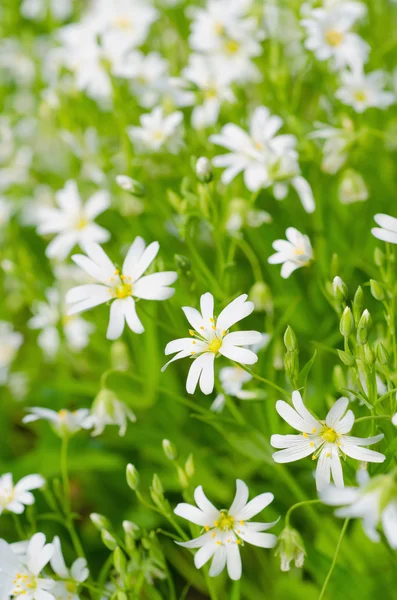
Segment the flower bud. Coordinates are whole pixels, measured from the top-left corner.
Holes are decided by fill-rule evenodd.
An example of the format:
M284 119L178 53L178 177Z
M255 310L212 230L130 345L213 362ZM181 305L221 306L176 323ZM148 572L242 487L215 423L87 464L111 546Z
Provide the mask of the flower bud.
M357 327L362 311L364 303L364 295L361 286L359 286L356 291L352 305L355 325Z
M377 358L378 360L381 365L385 365L389 364L390 358L390 356L384 345L380 342L379 341L376 348L376 352Z
M347 287L343 281L339 276L335 276L333 280L332 287L333 285L333 292L336 299L340 302L346 301L348 293L348 291Z
M366 365L372 366L374 363L376 358L374 353L371 348L368 344L365 344L364 349L364 361Z
M194 454L190 454L187 459L185 465L185 469L187 477L192 478L195 472L194 462L193 455Z
M292 328L288 325L284 335L284 342L286 349L290 352L291 352L298 349L298 344L296 336Z
M176 459L178 454L177 451L176 446L169 440L165 439L162 441L162 445L164 453L169 460L172 461Z
M339 391L345 388L346 388L346 382L343 370L341 366L339 365L335 365L333 371L333 382L335 389Z
M342 204L350 204L356 202L364 201L368 199L368 189L362 176L356 171L352 169L346 169L342 175L342 178L339 187L339 199Z
M383 301L385 297L385 294L383 289L381 285L375 280L371 279L370 282L370 289L372 296L376 299L380 301Z
M163 496L164 492L164 489L160 479L158 475L154 473L152 481L152 487L151 489L159 496Z
M103 544L110 550L113 551L117 546L117 542L113 535L107 530L102 528L101 532L101 536Z
M103 529L107 529L111 527L111 525L108 519L104 516L100 514L96 513L90 513L90 518L94 526L100 531Z
M376 247L374 251L374 259L375 265L379 267L383 267L385 260L385 256L381 249L377 247Z
M340 359L344 365L349 366L353 366L355 362L354 358L350 353L346 352L339 349L337 351Z
M340 322L340 331L342 335L344 338L348 338L351 333L352 333L354 326L354 322L352 312L350 308L351 307L346 307L342 315Z
M195 167L196 175L198 179L202 182L207 183L211 181L213 176L212 167L211 163L209 159L205 157L200 157L197 161Z
M298 531L286 526L279 536L275 552L275 556L280 556L281 562L281 571L290 571L290 564L293 560L296 568L302 568L304 563L304 558L306 554L302 538Z
M113 370L123 371L127 371L130 365L129 353L128 348L124 341L120 340L116 340L111 346L111 364Z
M139 484L139 474L135 467L131 464L128 464L126 468L126 478L128 486L134 491L138 490Z
M124 553L121 549L120 547L116 547L113 552L113 561L115 569L119 575L123 576L124 575L126 571L127 563L126 557Z
M178 466L177 471L178 479L180 484L182 488L186 488L189 486L189 482L185 472L180 466Z
M286 374L290 382L293 389L296 389L298 385L299 371L299 355L297 350L290 352L286 352L284 359L284 366Z
M116 175L116 182L120 188L124 189L123 190L131 192L134 196L141 197L145 196L145 189L143 185L137 181L128 176L124 175Z
M140 531L138 525L131 521L125 520L122 523L122 525L123 529L126 535L130 535L134 534L136 537L136 534Z
M249 294L249 298L254 304L256 311L261 312L272 312L273 308L273 303L269 286L263 281L257 281L251 288Z
M368 339L369 334L371 330L372 324L372 320L369 311L365 309L359 321L357 328L357 342L362 345L366 344Z

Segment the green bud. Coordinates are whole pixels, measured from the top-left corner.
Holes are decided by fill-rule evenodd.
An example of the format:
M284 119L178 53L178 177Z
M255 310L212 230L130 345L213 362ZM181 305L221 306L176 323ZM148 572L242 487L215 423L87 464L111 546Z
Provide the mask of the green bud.
M135 467L131 464L128 464L126 470L126 478L128 486L134 491L138 490L139 484L139 474Z
M297 383L299 375L299 355L297 350L291 352L286 352L284 359L284 366L286 374L294 390L297 386Z
M182 206L182 200L178 194L177 194L173 191L169 189L167 191L167 198L172 208L178 212L180 212L180 210Z
M292 328L288 325L284 335L284 342L286 349L290 352L297 350L298 350L298 344L296 336Z
M269 286L263 281L257 281L251 288L249 292L249 298L254 304L256 311L261 312L272 312L273 308L273 303Z
M122 523L123 531L124 529L125 534L132 535L136 537L140 530L138 525L135 524L135 523L128 520L124 520Z
M369 334L371 330L372 324L372 320L369 311L365 309L359 321L357 328L357 342L362 345L366 344L368 339Z
M346 301L348 295L348 291L347 287L343 281L339 276L336 276L333 280L333 293L335 297L339 302L343 302Z
M377 358L378 360L381 365L385 365L389 364L390 360L390 356L384 345L380 342L379 341L376 348L376 352Z
M339 199L342 204L348 204L360 201L364 201L367 200L369 193L363 177L356 171L349 168L344 171L342 175L339 187Z
M154 474L152 482L152 490L159 496L163 496L164 492L164 488L163 487L160 479L158 475L156 474Z
M107 530L106 529L102 529L101 531L101 535L102 541L107 548L112 551L117 547L117 542L113 535Z
M100 531L103 529L108 529L112 526L111 525L108 519L104 516L100 514L96 513L90 513L90 518L94 526Z
M364 345L364 360L365 364L371 366L374 364L375 360L375 355L368 343Z
M121 340L116 340L111 346L111 361L112 369L120 371L127 371L130 366L129 351L127 346L125 342Z
M385 296L384 290L383 289L381 285L375 280L371 279L370 282L370 290L372 295L375 299L380 301L384 300Z
M196 176L201 182L205 183L209 183L212 179L213 175L211 162L208 158L204 157L200 157L197 161L195 167Z
M118 592L117 590L117 600L128 600L128 597L125 592L119 590Z
M120 187L126 191L131 192L131 194L137 197L141 197L145 196L145 187L139 182L126 175L117 175L116 178L116 182Z
M362 311L364 303L364 295L361 286L359 286L356 291L352 305L353 309L354 320L356 327L357 327Z
M187 488L189 484L189 482L185 472L179 465L177 468L178 479L180 484L182 488Z
M186 256L178 254L174 254L174 259L177 271L185 275L190 275L192 268L191 261Z
M374 253L374 259L375 265L382 268L385 262L385 256L381 249L377 247L376 246Z
M195 472L194 462L193 455L194 454L190 454L187 459L186 463L185 464L185 469L187 477L192 478Z
M354 322L352 312L350 308L351 307L346 307L342 315L340 322L340 331L342 335L344 338L348 338L349 336L352 332L354 328Z
M170 440L165 439L162 441L162 445L165 456L171 461L174 461L177 457L178 455L176 447Z
M124 553L121 549L120 547L116 547L114 551L113 552L113 561L115 569L119 575L123 576L125 574L127 565L127 561L126 557Z
M353 366L355 362L354 357L350 354L344 351L338 349L337 351L340 359L344 365L349 366Z
M346 386L346 382L343 370L341 366L339 365L335 365L333 371L333 382L335 389L339 391L340 390L345 388Z
M306 554L302 538L298 531L286 526L279 536L275 552L275 556L279 556L281 560L281 571L290 571L290 564L293 560L296 568L303 568L304 560Z

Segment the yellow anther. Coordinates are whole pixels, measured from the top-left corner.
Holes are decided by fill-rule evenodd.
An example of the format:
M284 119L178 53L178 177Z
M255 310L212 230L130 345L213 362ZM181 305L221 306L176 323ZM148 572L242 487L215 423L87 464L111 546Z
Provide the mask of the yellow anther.
M207 532L211 529L210 528L209 526L205 526L204 528Z
M331 457L331 453L328 452L326 455L327 458L330 458Z
M312 447L314 447L316 445L312 442L310 442L309 446Z
M216 537L216 533L215 532L212 534L212 538L215 538Z
M196 344L196 341L192 341L193 344Z
M205 329L204 326L200 326L200 329L203 330Z
M313 434L316 433L317 429L315 428L313 428L312 431Z
M312 455L312 460L316 460L317 458L317 456L316 455Z
M215 354L217 354L222 345L222 341L217 338L216 338L208 345L207 349Z
M242 525L244 525L244 521L242 520L241 520L238 522Z
M241 544L241 540L236 540L236 544L240 545Z
M217 541L216 543L217 545L221 545L223 544L219 541Z
M306 433L301 434L304 436L302 437L308 438L308 434Z
M325 35L326 41L327 41L329 45L336 47L340 45L342 43L343 39L343 34L340 32L336 30L329 30Z
M119 274L119 270L117 268L114 272L114 275L118 275Z
M190 335L193 336L194 336L194 331L190 329L189 332Z
M212 327L213 330L216 330L216 326L214 324Z
M211 323L214 323L214 319L212 318L209 319Z
M121 299L128 297L132 295L132 285L130 284L123 284L117 287L116 286L115 292L118 298Z
M337 439L339 436L336 431L332 428L325 426L321 432L323 440L330 443L334 443L338 440Z

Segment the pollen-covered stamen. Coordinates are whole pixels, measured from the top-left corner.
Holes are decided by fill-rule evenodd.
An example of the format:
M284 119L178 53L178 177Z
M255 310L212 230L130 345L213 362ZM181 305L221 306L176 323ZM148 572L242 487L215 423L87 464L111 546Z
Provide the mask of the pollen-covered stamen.
M342 33L340 31L334 30L330 30L326 32L325 37L328 44L332 46L337 47L341 44L344 38Z
M132 295L132 284L127 283L123 283L122 285L116 287L115 289L115 293L117 297L117 298L122 299L128 297Z
M321 434L322 438L325 442L332 443L338 442L337 441L340 436L334 429L326 426L322 429Z
M81 217L76 224L76 228L80 230L84 229L88 225L88 221L85 217Z
M235 519L225 511L221 511L220 516L217 520L214 521L214 526L223 531L233 530L235 523Z

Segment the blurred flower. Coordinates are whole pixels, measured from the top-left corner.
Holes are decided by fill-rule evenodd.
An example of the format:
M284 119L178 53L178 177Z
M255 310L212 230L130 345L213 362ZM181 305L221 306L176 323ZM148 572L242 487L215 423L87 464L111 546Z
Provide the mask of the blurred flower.
M182 126L183 116L182 112L177 111L165 116L162 107L156 107L151 113L147 113L140 116L140 127L132 126L127 128L128 135L131 141L139 152L152 152L167 151L173 154L177 153L183 144L182 137Z
M262 106L255 109L251 118L248 133L235 124L229 123L222 128L221 132L210 136L210 142L229 149L230 153L214 157L213 162L214 166L226 168L221 177L223 184L229 184L240 172L244 172L244 182L248 190L255 192L263 188L274 186L273 193L278 200L284 199L288 192L288 183L294 187L300 199L305 210L310 213L315 210L314 198L309 184L300 174L298 155L295 149L297 141L294 135L275 135L284 123L280 117L271 114L268 108Z
M238 366L234 367L225 367L219 370L219 376L221 385L225 393L231 396L235 396L240 399L249 399L256 396L256 392L249 392L241 389L245 382L246 383L252 380L252 376L241 367Z
M50 563L53 570L58 577L66 581L57 581L55 587L51 590L57 600L81 600L78 592L79 584L87 580L89 573L87 566L87 562L85 558L77 558L73 563L70 569L67 568L63 556L59 537L55 536L52 542L54 551Z
M23 336L21 333L14 331L12 324L5 321L0 321L0 385L4 385L7 381L10 366L23 342Z
M313 258L313 253L310 241L307 235L301 233L293 227L289 227L286 231L286 236L288 241L279 239L273 242L273 247L276 252L267 259L270 264L277 264L282 263L281 274L282 278L287 278L297 269L301 267L306 266L310 263Z
M298 531L289 527L285 527L279 536L275 552L275 556L280 556L281 562L281 571L285 572L290 570L290 564L293 560L296 568L303 568L305 554L306 554L302 538Z
M305 27L307 35L305 42L306 48L314 52L317 59L321 61L332 58L334 68L340 69L348 65L352 66L366 62L370 48L366 42L358 35L350 31L357 20L365 16L367 8L363 3L346 1L328 7L314 8L305 12L305 18L301 20L301 24Z
M211 181L213 175L212 172L212 166L210 160L203 156L197 159L195 167L195 171L198 179L203 182L207 182Z
M74 351L80 351L88 345L90 334L94 331L95 326L77 315L67 316L63 314L60 294L57 289L51 288L46 291L47 302L39 301L34 302L32 308L34 315L28 322L28 326L32 329L40 329L41 331L38 337L38 344L49 359L53 358L59 348L61 341L57 325L61 325L69 348Z
M367 200L369 195L368 190L363 177L356 171L352 169L346 169L342 174L342 176L338 191L339 195L339 199L342 204L349 204Z
M18 514L24 513L25 505L32 505L34 502L34 497L30 490L38 489L44 486L46 482L40 475L34 474L26 476L21 479L14 486L11 472L0 476L0 515L6 510ZM0 563L0 573L1 571L1 561Z
M252 207L251 203L239 198L235 198L230 201L227 208L227 215L226 228L230 235L235 235L244 227L258 228L265 223L272 223L272 216L267 212L263 210L259 210Z
M37 230L40 235L57 234L47 247L46 254L49 258L65 259L76 244L81 246L89 242L102 243L111 239L108 231L93 222L96 217L109 208L110 200L108 192L104 190L94 193L83 206L75 181L68 181L62 190L58 191L55 196L59 209L44 207L39 209Z
M20 9L21 13L24 18L36 21L41 21L46 18L48 9L53 18L60 21L63 21L69 18L73 9L73 0L50 0L49 5L48 4L48 0L23 0Z
M199 569L213 557L209 573L211 577L218 576L227 567L229 577L234 580L240 579L242 571L241 558L239 548L240 544L246 542L262 548L273 548L277 540L275 535L263 532L274 526L278 522L268 523L250 522L250 519L267 507L273 500L274 496L270 493L263 493L248 502L249 491L244 481L236 479L236 494L232 504L228 510L219 510L206 498L201 485L195 489L194 498L198 508L189 504L184 503L178 504L174 511L176 515L204 528L206 532L199 537L188 542L176 542L181 546L188 548L200 548L194 558L195 567Z
M364 73L362 66L358 66L353 69L344 71L341 74L342 86L337 90L335 95L341 102L352 107L357 113L361 113L372 107L384 109L395 103L396 97L394 93L388 91L384 91L386 80L385 72L381 70L374 71L368 74Z
M14 209L14 207L12 203L4 198L0 196L0 230L5 227L8 223L10 219Z
M356 135L353 129L353 124L350 119L344 118L342 124L342 128L337 128L332 126L319 123L315 123L316 130L309 134L308 138L315 139L324 139L323 154L323 159L321 164L321 168L324 173L335 174L346 162L348 158L348 153L355 141Z
M154 242L146 247L144 240L138 236L130 247L124 260L121 271L115 267L101 247L96 244L88 243L84 246L88 255L74 255L71 259L99 283L83 285L72 288L66 295L66 302L71 305L68 311L69 316L111 301L110 308L110 318L107 333L107 339L117 339L122 335L126 321L130 329L136 333L141 333L145 330L136 312L134 297L149 300L165 300L171 297L175 290L169 287L177 278L176 272L170 271L142 276L154 260L159 250L159 242Z
M371 462L383 462L386 457L381 453L361 447L377 443L384 437L384 433L368 438L353 437L346 435L352 428L355 420L353 412L349 409L346 413L349 402L347 398L341 398L335 402L324 421L320 421L313 417L304 405L301 395L298 391L294 391L292 395L293 408L284 401L280 400L276 403L276 409L280 416L292 427L303 433L299 435L272 435L270 442L273 448L284 448L272 455L276 463L287 463L302 459L312 454L313 461L318 458L316 474L316 488L321 490L330 483L331 475L338 489L344 486L342 467L340 457L348 456L357 460Z
M115 425L119 426L119 435L124 436L126 432L127 422L136 422L135 415L124 402L120 401L112 391L106 389L102 389L95 399L91 408L90 422L94 430L92 434L94 436L101 435L107 425Z
M333 506L342 506L334 514L342 518L361 518L365 534L374 542L379 542L381 538L377 530L378 525L381 524L388 543L393 549L397 549L397 485L394 472L388 475L380 475L370 478L366 470L361 469L357 473L357 480L360 487L348 487L341 489L331 484L323 489L320 494L321 500L326 504Z
M397 219L386 214L379 213L374 216L375 222L381 227L376 227L371 229L371 233L378 239L393 244L397 244Z
M26 552L18 552L20 545L10 545L4 540L0 538L0 587L4 598L12 597L28 600L55 600L55 596L50 591L55 585L55 581L47 577L42 572L49 562L53 554L53 545L45 543L46 539L44 533L36 533L29 541L26 547Z
M218 317L214 319L214 299L211 293L202 294L200 301L201 313L196 308L183 307L184 314L193 328L189 330L190 338L181 338L168 343L165 349L165 355L177 353L162 369L163 372L172 361L190 356L193 360L187 379L186 388L188 393L193 394L198 383L202 392L207 395L213 392L214 384L214 360L221 355L231 360L245 364L254 364L258 359L255 353L248 349L240 346L252 345L261 339L261 334L256 331L243 331L228 333L229 328L253 312L254 308L253 302L247 301L248 296L244 294L238 297L222 310Z
M31 423L42 419L49 422L56 433L61 437L73 435L82 429L90 429L93 425L93 421L90 414L90 410L84 408L73 411L63 409L56 411L47 408L37 407L31 407L27 409L29 413L22 420L23 423Z

